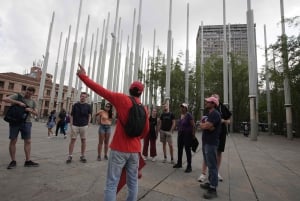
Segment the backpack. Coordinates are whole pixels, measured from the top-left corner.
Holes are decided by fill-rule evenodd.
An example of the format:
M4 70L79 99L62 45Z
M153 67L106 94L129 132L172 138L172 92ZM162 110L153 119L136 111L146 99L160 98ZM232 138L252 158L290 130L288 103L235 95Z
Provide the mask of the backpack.
M122 124L124 128L126 134L130 137L137 137L141 136L142 133L147 119L145 109L143 105L144 104L137 104L134 98L130 96L129 97L131 100L133 105L132 106L129 110L128 117L126 124Z
M26 110L25 112L26 107L21 106L17 104L13 104L15 105L11 105L7 111L4 118L5 121L13 125L17 125L22 123L25 122L26 119L29 113ZM19 93L18 95L18 99L16 100L23 102L23 99L21 95Z

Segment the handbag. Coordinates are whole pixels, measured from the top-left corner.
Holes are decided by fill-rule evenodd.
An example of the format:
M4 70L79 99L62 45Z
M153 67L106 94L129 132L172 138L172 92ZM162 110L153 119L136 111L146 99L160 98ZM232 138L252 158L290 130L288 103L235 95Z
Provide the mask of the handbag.
M22 106L15 104L9 107L4 117L4 120L9 123L14 125L24 123L29 113L25 110L27 108ZM19 93L18 95L18 101L22 101L23 102L22 96Z
M192 151L195 152L196 152L197 149L199 145L199 142L197 138L195 137L192 142Z

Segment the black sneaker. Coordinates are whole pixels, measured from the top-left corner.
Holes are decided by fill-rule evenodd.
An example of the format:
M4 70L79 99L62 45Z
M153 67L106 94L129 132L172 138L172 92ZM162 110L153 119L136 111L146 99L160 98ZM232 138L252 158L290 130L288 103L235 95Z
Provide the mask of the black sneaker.
M177 164L174 165L173 168L182 168L182 165L177 163Z
M191 167L187 167L185 171L185 173L189 173L192 172L192 168Z
M68 160L67 158L66 162L68 164L72 162L72 156L68 156Z
M209 188L206 193L203 194L203 197L206 199L210 199L218 197L217 196L217 192L215 188Z
M108 160L108 156L106 154L104 157L105 160Z
M203 190L204 189L208 190L210 188L210 184L208 183L201 183L200 186Z
M7 167L7 169L12 169L16 168L16 161L14 160L12 161L11 161Z
M30 160L29 161L25 161L24 166L25 167L38 167L39 165L39 164L34 162Z
M86 163L87 161L85 157L86 156L80 156L80 160L82 163Z

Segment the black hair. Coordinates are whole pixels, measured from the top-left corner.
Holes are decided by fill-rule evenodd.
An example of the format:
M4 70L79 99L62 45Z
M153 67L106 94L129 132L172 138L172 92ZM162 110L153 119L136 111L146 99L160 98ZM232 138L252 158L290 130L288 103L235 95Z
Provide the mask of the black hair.
M107 103L105 104L110 106L110 109L108 111L109 117L111 120L113 115L112 111L112 107L113 107L111 103Z
M26 90L30 91L35 92L35 88L33 87L27 87Z
M140 97L141 95L141 93L140 93L138 88L134 87L135 88L129 89L129 94L132 96L136 97Z

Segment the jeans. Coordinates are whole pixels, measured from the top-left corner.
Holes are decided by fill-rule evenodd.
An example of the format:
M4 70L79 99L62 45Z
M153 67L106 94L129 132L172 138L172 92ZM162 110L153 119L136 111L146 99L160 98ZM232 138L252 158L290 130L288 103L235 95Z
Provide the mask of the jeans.
M139 158L139 154L137 153L130 153L120 152L115 150L111 150L108 162L107 173L106 186L104 192L104 201L115 201L116 199L116 195L117 187L119 182L123 167L127 168L126 169L126 183L128 188L128 192L126 201L135 201L137 200L138 190L138 172Z
M203 156L206 164L208 168L209 172L208 180L212 188L216 188L218 185L218 176L217 159L217 150L218 146L214 145L204 144L203 152Z

